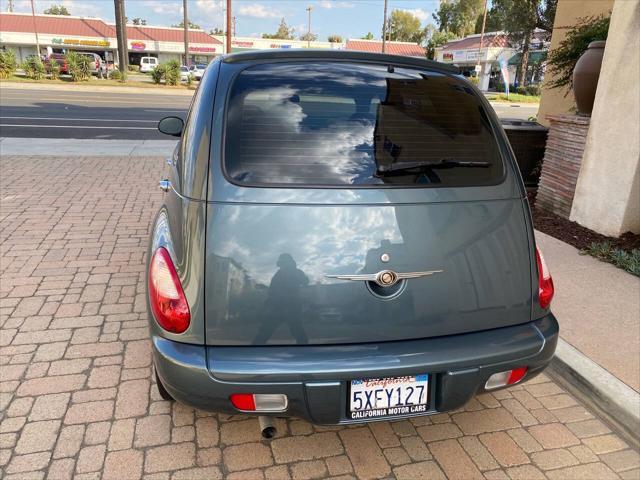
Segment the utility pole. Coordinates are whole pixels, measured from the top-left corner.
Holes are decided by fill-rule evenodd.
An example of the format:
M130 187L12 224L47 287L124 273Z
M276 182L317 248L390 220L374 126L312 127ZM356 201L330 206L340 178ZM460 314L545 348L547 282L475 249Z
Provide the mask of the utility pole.
M387 14L388 0L385 0L384 3L383 33L382 44L382 53L385 53L386 49L387 26Z
M232 29L231 22L232 17L231 4L231 0L226 0L226 54L230 54L232 50L232 34L231 27Z
M189 47L188 42L189 44L188 35L189 28L188 11L188 0L183 0L183 15L184 37L185 64L188 68L190 66L189 53Z
M477 62L476 66L480 64L480 59L481 51L483 47L483 39L485 30L487 13L487 0L485 0L484 7L483 19L481 32L479 48Z
M306 9L308 12L308 31L307 36L308 48L310 47L311 37L311 15L312 7L310 4Z
M34 0L31 0L31 8L32 12L33 24L36 41L36 52L38 57L40 57L40 50L39 39L38 35L36 18L35 13Z
M124 0L114 0L115 11L116 31L118 48L119 66L120 72L127 73L128 57L128 50L126 30L126 25L124 4Z

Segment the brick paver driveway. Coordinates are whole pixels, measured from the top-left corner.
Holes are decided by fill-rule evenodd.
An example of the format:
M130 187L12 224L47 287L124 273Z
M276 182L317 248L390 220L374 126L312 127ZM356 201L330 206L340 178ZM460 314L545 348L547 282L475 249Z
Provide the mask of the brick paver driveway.
M19 157L2 159L1 170L1 355L2 392L0 399L0 478L138 478L159 479L376 477L480 479L635 478L639 476L637 453L546 376L520 387L479 397L461 410L451 414L351 427L316 427L299 420L279 421L279 436L271 442L261 441L256 420L241 416L213 415L161 400L154 384L145 317L144 269L147 231L160 194L155 187L165 164L162 158L70 158Z

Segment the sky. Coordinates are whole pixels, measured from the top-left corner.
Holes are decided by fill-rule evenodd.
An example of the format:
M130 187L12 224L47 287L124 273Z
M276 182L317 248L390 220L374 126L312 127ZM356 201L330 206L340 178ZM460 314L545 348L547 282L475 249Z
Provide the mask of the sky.
M312 32L319 35L319 40L326 40L328 35L337 34L345 38L358 38L370 32L380 39L383 14L384 0L233 0L232 5L233 14L236 18L236 35L259 37L263 33L272 33L277 30L280 20L284 17L288 25L295 27L296 36L307 31L307 7L312 6L311 25ZM182 21L182 0L125 0L125 11L129 19L140 17L146 19L148 25L170 26ZM114 0L34 0L36 12L41 13L52 4L64 4L72 15L81 16L95 16L111 22L114 20ZM207 31L215 27L223 28L226 0L188 0L189 19ZM440 0L388 0L388 10L398 9L411 11L421 20L422 24L433 23L432 13L437 9ZM13 0L14 12L31 12L30 0ZM9 0L0 0L0 10L6 12Z

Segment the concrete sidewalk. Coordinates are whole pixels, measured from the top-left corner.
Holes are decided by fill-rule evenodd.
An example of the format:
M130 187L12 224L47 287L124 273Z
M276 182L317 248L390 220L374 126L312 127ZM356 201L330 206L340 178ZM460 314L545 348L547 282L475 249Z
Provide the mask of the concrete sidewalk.
M51 156L53 152L57 156L130 156L163 156L167 157L171 155L177 143L177 140L135 140L115 139L111 140L101 139L65 139L43 138L0 137L0 156Z
M552 305L552 310L559 320L562 338L571 345L636 391L640 392L640 279L618 268L587 255L580 255L577 249L561 241L540 232L536 232L537 243L544 255L553 277L556 292Z

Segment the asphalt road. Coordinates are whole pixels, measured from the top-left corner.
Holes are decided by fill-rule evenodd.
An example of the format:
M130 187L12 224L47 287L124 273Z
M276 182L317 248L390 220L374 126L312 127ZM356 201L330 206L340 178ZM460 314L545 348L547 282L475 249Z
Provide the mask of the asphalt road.
M148 94L75 91L54 91L11 89L3 87L0 92L0 137L92 139L134 139L138 140L157 139L165 140L169 137L158 132L156 127L159 120L165 116L174 115L184 118L191 100L191 96L183 96Z
M14 89L3 87L0 92L0 137L91 139L130 139L139 140L168 139L165 135L159 133L156 128L158 121L165 116L174 115L184 118L191 100L191 96L161 95L150 93L136 93L32 90ZM494 106L499 117L524 120L536 115L538 106L500 104Z

